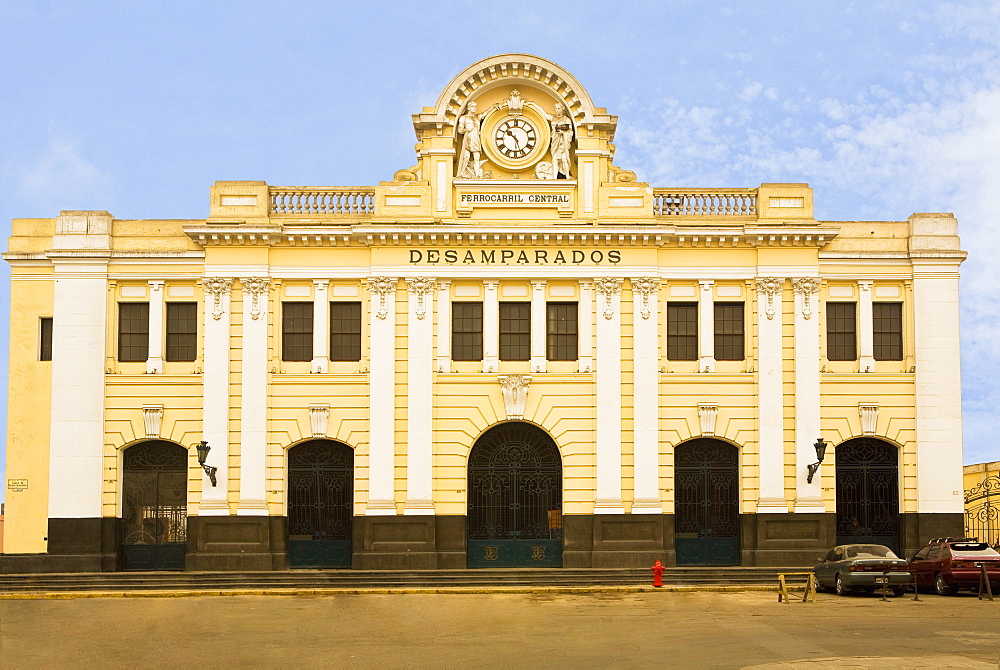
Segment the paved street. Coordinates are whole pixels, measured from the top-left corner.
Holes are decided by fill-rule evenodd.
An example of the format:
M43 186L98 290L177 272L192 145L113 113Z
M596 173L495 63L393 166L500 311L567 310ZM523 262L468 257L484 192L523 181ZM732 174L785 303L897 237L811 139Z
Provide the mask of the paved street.
M919 603L905 597L881 603L877 597L838 597L821 593L816 603L777 604L774 592L690 593L653 592L624 594L436 594L142 598L103 598L0 601L0 664L3 668L230 667L705 667L944 667L997 668L1000 661L1000 601L987 602L968 595L952 598L924 595Z

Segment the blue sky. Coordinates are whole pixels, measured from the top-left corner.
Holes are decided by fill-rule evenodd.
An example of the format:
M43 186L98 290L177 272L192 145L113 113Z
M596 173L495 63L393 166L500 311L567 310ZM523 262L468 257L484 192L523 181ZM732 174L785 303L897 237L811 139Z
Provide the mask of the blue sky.
M553 60L573 73L600 106L619 116L616 164L661 187L752 187L764 182L809 182L815 191L817 218L903 220L912 212L955 212L969 260L963 265L963 370L966 463L1000 459L991 439L1000 398L999 266L1000 228L1000 7L995 1L719 2L700 0L617 3L325 2L27 2L4 0L0 6L0 220L5 237L14 217L53 217L62 209L106 209L119 218L202 218L207 215L209 186L218 179L260 179L276 185L371 185L414 163L411 114L434 102L444 85L468 64L497 53L528 52ZM2 298L7 300L7 266L3 264Z

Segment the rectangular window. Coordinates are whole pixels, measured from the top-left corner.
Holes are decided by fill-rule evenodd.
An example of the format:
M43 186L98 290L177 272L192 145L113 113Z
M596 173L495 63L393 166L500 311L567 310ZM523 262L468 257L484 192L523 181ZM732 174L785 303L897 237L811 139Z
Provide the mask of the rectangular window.
M500 302L499 307L499 359L506 361L525 361L530 360L530 334L531 330L530 313L530 302Z
M857 360L856 327L856 302L827 302L827 359L833 361Z
M166 307L166 348L165 355L167 361L196 361L197 347L197 302L167 302Z
M52 317L41 317L39 323L39 361L52 361L52 329L53 321Z
M145 302L124 302L119 304L118 360L122 362L143 362L147 360L148 356L149 324L149 304Z
M483 304L479 302L457 302L452 304L452 359L456 361L469 361L482 360L483 354Z
M667 356L669 360L698 360L698 303L680 302L667 302Z
M874 353L875 360L896 361L903 360L903 344L902 303L894 302L874 302L873 307Z
M330 302L330 361L361 361L361 302Z
M578 360L578 302L550 302L546 304L547 312L546 340L547 360L557 361L564 360Z
M282 361L311 361L313 356L313 302L282 302Z
M744 333L744 302L715 302L714 307L714 348L716 360L744 360L745 356Z

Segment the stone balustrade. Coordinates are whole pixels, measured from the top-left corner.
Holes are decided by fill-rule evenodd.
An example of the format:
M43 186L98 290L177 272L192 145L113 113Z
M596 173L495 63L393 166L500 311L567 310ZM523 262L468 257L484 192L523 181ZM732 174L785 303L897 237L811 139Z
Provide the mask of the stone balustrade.
M653 209L656 216L753 217L757 215L757 189L654 189Z
M374 213L374 187L271 187L269 191L270 211L271 215L328 216L352 216L369 215Z

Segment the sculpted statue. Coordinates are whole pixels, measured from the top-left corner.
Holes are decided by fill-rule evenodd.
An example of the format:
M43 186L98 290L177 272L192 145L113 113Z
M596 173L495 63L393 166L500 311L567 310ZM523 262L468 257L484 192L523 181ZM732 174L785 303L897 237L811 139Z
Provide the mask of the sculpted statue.
M482 149L480 129L482 114L477 114L477 106L475 102L469 102L466 113L458 118L457 131L463 138L456 176L460 178L482 178L482 165L484 161L480 160Z
M536 167L535 173L534 175L536 179L548 180L549 179L555 179L556 175L553 164L546 161L541 161Z
M570 178L570 147L573 136L572 121L566 113L564 106L557 102L554 107L555 115L550 119L552 133L550 148L557 175L563 178Z

